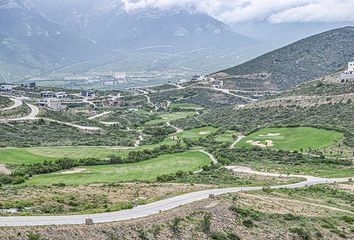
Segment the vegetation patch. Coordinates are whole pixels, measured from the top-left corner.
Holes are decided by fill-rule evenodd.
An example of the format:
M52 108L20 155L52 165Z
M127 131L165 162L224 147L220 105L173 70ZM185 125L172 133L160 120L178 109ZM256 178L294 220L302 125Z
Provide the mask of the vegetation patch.
M210 165L210 160L207 155L198 151L190 151L182 153L163 155L150 160L136 163L96 166L92 166L84 167L88 170L86 172L66 174L56 173L39 175L35 176L26 182L27 185L47 185L60 183L77 185L93 183L114 182L150 181L154 181L160 175L174 173L180 171L194 171L199 169L206 165Z

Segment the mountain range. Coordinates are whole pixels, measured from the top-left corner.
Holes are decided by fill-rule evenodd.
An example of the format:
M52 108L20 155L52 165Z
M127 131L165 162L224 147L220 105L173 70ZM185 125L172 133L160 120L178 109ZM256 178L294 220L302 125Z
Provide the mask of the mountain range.
M0 0L0 68L5 75L11 75L11 69L3 66L17 66L12 72L18 73L18 67L43 71L50 71L82 62L96 60L96 65L90 65L88 69L79 69L83 71L109 64L135 51L145 55L158 52L160 54L179 54L188 51L196 51L198 55L203 48L202 55L209 51L220 52L224 51L228 53L232 50L237 58L247 47L252 48L258 41L237 33L225 24L206 14L193 9L172 9L164 10L151 8L138 11L127 12L120 0L114 0L64 1L56 2L40 0ZM146 65L152 64L156 59L147 59ZM177 62L183 62L183 55ZM235 62L230 59L229 66ZM142 70L148 69L144 64ZM97 63L97 58L102 60ZM24 78L21 74L18 78Z
M335 72L346 67L348 62L354 60L354 27L345 27L332 30L306 38L284 47L273 51L234 67L212 74L212 76L224 81L224 86L233 89L256 90L285 90L309 80L312 80L324 75Z

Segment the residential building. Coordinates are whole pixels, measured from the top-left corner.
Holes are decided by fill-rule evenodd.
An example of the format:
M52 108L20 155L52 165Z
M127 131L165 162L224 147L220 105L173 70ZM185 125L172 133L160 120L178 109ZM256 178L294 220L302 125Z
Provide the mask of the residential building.
M0 91L5 92L11 92L13 90L14 86L12 85L1 85L0 87Z
M54 95L55 97L60 99L63 98L67 98L68 94L65 92L56 92Z
M341 74L341 76L342 82L346 82L350 80L354 80L354 62L349 62L348 65L348 69Z
M54 96L54 95L53 91L42 91L40 92L41 98L53 98Z
M95 92L92 90L82 90L81 93L82 96L85 97L95 97Z

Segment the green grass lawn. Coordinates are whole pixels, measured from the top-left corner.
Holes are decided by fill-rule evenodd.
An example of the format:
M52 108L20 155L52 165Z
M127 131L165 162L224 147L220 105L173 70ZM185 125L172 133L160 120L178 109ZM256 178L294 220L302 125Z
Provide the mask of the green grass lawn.
M172 104L171 104L170 108L173 109L179 109L192 110L196 110L205 109L201 106L196 104L188 103L174 103Z
M29 149L23 148L7 148L5 149L0 149L0 163L11 164L30 164L35 163L42 162L46 160L53 160L53 158L49 156L37 155L30 152Z
M250 148L254 146L248 141L258 142L257 141L261 144L266 145L266 141L272 141L272 144L268 143L267 147L274 149L289 150L298 150L302 149L306 152L309 148L314 149L319 149L333 144L339 140L343 137L343 133L338 132L334 131L307 127L300 127L296 128L267 128L263 129L251 134L242 140L236 147L245 147Z
M41 162L45 160L54 160L67 157L72 159L95 158L104 159L111 155L118 155L123 157L127 155L129 150L119 150L111 149L104 147L41 147L39 148L18 148L0 149L0 163L13 164L29 164Z
M193 112L180 112L162 113L158 115L162 118L158 119L157 119L147 122L146 124L150 125L155 124L171 121L183 118L187 118L186 117L195 115L196 114L193 110Z
M70 146L41 147L21 148L8 148L0 149L0 163L11 164L31 164L45 161L46 160L55 160L67 157L67 158L76 159L93 158L104 159L112 155L126 157L130 151L137 151L147 149L152 149L160 146L161 145L172 145L177 143L177 140L172 136L168 136L165 140L158 144L146 145L140 146L136 148L122 149L118 149L102 146L78 146L74 147ZM180 139L187 138L192 140L196 140L200 138L205 137L217 131L217 129L212 127L203 127L184 131L175 135ZM232 140L232 132L228 132L217 137L221 141Z
M163 140L165 141L159 144L176 144L177 142L178 141L174 138L177 137L180 139L184 139L185 138L193 140L197 140L200 138L205 137L217 131L217 129L212 127L204 127L200 128L197 128L189 130L186 130L175 135L171 136L169 136Z
M128 182L136 180L147 181L154 181L159 175L174 173L178 171L194 171L200 169L202 166L209 165L211 161L207 155L198 151L190 151L182 153L165 155L152 159L138 163L124 164L98 166L82 167L87 171L79 173L70 173L66 174L60 173L56 173L40 175L36 175L25 183L27 185L46 185L58 183L62 183L76 185L93 183Z
M67 158L76 159L93 158L104 159L112 155L126 157L130 151L137 151L147 149L152 149L158 147L163 144L170 145L177 144L176 140L173 140L171 136L169 136L162 142L158 144L140 146L136 148L126 149L117 149L101 146L81 146L73 147L69 146L61 147L44 147L22 148L12 148L0 149L0 163L11 164L29 164L41 162L48 160L55 160L67 157ZM216 131L217 129L210 127L205 127L184 131L176 135L181 139L185 138L196 139L206 136Z
M218 142L233 142L238 138L236 137L240 134L238 132L232 131L227 131L224 133L216 136L215 139Z

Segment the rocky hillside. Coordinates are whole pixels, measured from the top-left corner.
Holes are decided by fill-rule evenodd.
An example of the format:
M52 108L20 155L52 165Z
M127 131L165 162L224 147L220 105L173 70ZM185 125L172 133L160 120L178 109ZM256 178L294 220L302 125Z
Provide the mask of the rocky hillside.
M302 83L336 71L346 66L347 62L354 60L354 27L345 27L326 32L304 39L282 48L271 52L238 66L221 71L214 74L211 76L224 80L225 86L232 89L265 90L285 90Z
M319 96L340 95L345 94L354 93L354 81L343 82L340 77L340 73L334 73L336 74L331 74L312 81L306 82L297 86L297 87L288 91L283 92L274 97L287 96L311 96L315 95Z

